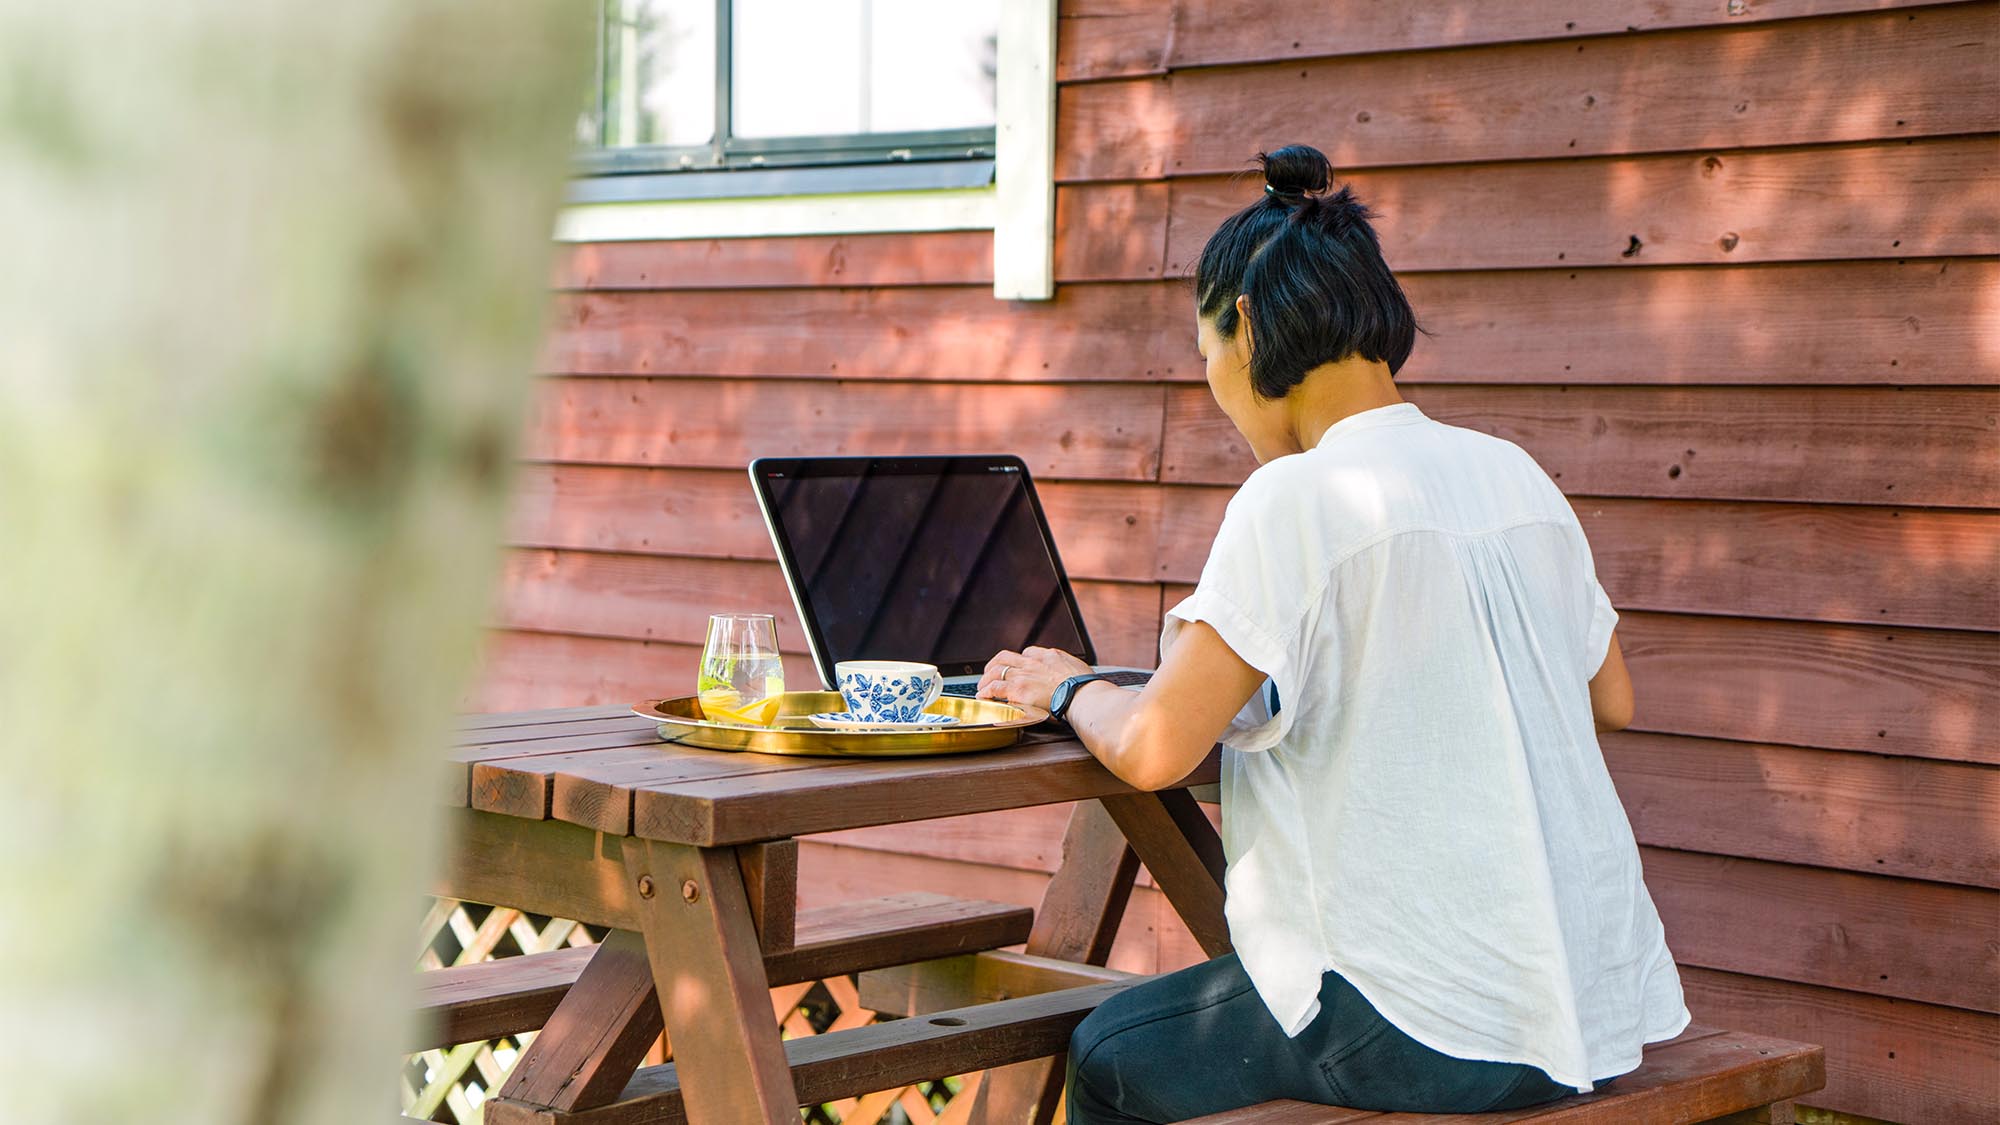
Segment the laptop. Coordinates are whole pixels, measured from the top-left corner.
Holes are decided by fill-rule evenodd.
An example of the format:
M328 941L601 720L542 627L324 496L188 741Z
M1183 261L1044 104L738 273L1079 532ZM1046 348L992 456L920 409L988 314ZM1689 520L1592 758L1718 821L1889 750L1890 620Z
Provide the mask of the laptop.
M938 666L948 695L973 696L986 663L998 652L1039 645L1068 651L1124 687L1144 684L1151 672L1100 665L1026 466L1018 456L950 456L760 458L748 470L821 681L831 689L836 663L859 659L911 660Z

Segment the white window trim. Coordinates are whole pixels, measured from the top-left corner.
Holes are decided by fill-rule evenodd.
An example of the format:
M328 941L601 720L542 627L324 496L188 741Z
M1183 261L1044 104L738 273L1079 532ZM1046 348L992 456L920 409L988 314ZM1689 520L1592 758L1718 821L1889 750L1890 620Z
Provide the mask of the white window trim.
M1001 299L1049 300L1053 295L1054 192L1056 0L1001 0L997 48L995 187L997 193L994 250L994 296Z
M1055 58L1056 0L1001 0L997 54L995 183L989 187L824 195L581 204L564 207L558 214L555 239L567 242L691 239L963 230L994 230L995 298L1036 300L1053 297Z

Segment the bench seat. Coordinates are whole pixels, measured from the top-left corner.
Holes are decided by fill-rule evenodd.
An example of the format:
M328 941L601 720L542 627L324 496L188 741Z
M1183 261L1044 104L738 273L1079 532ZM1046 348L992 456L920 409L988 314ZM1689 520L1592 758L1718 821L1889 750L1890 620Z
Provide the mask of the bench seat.
M1670 1041L1649 1047L1641 1066L1603 1089L1522 1110L1468 1114L1387 1113L1282 1101L1202 1117L1186 1125L1511 1125L1519 1121L1539 1125L1690 1125L1710 1122L1746 1125L1751 1122L1790 1125L1790 1100L1824 1086L1824 1048L1745 1033L1697 1027Z
M1034 919L1028 907L913 892L798 912L792 947L765 952L765 970L773 987L919 960L926 960L1019 944L1027 939ZM422 1040L411 1050L499 1038L542 1027L596 950L588 946L426 971L419 974L419 1011L425 1019Z

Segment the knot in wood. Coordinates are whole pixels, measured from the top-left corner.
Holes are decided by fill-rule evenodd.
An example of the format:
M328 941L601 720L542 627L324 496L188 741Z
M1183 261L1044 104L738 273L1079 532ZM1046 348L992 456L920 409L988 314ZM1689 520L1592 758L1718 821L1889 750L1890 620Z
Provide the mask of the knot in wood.
M692 904L698 901L700 894L700 888L694 880L690 879L684 881L681 887L681 894L685 902Z

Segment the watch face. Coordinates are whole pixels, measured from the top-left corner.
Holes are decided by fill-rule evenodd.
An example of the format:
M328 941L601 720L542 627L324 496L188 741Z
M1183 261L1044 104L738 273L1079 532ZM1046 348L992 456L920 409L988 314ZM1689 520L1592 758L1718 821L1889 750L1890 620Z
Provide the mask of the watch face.
M1050 711L1053 718L1061 719L1065 716L1075 692L1085 683L1101 678L1095 675L1086 675L1067 679L1058 684L1052 695Z

